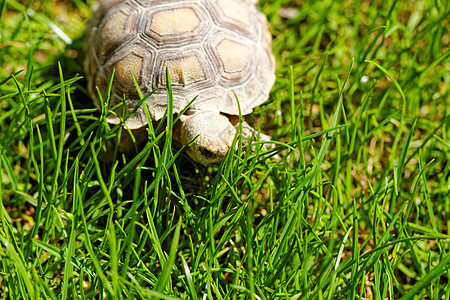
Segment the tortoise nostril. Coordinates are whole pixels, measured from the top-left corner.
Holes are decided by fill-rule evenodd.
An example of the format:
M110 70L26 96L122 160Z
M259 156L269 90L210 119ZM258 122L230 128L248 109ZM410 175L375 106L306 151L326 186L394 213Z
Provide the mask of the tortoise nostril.
M215 157L215 154L209 150L203 147L199 147L199 150L202 155L207 158L211 158Z

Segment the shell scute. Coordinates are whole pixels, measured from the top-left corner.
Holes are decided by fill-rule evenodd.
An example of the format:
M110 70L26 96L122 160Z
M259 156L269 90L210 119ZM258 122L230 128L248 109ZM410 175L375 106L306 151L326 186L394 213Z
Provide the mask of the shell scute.
M232 0L101 0L88 30L88 50L85 63L87 72L88 87L93 97L97 99L96 86L101 91L102 95L106 92L107 80L115 68L115 76L110 105L114 106L126 100L122 110L117 111L117 115L128 115L140 101L130 73L132 73L143 94L153 93L146 101L152 119L157 120L162 117L167 106L166 83L166 70L168 70L173 90L173 113L178 113L193 99L192 108L235 114L241 113L246 114L251 112L253 107L265 101L274 82L275 61L270 49L271 38L266 19L250 1ZM139 108L136 114L127 121L127 125L134 128L144 126L147 122L143 109ZM118 123L117 118L111 118L111 122Z
M190 40L197 39L201 34L203 32L207 31L208 22L205 21L205 17L201 10L200 10L194 6L180 6L180 7L157 10L148 16L148 20L145 33L159 43L177 43L179 44L186 40Z
M234 0L217 0L215 1L206 1L211 11L211 15L216 22L225 28L228 28L242 33L251 35L255 34L256 29L255 26L255 21L252 12L249 8L248 4L243 3L242 1Z
M132 39L135 35L135 31L137 27L138 11L132 7L124 4L120 9L113 11L110 15L105 17L105 21L99 25L97 40L97 47L99 50L100 57L103 58L110 56L115 49L121 45L126 44L128 40Z
M146 90L146 81L153 66L154 56L153 51L149 51L149 45L143 44L137 41L125 47L124 47L109 60L106 68L108 76L111 76L113 70L115 70L115 74L114 83L118 83L113 86L115 92L120 95L127 93L132 95L135 94L137 98L136 88L134 84L133 77L141 90Z

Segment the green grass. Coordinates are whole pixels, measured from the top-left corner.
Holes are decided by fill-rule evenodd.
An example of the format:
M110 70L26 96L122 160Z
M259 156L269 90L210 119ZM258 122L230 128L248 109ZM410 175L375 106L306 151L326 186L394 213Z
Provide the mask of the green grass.
M450 299L450 247L450 72L449 29L450 1L297 1L261 1L260 6L270 21L277 64L277 80L268 102L245 119L278 141L274 151L247 151L240 138L218 170L193 163L183 152L171 148L171 113L165 129L149 132L149 141L138 155L128 158L116 152L115 139L122 129L105 123L106 110L98 113L88 96L81 66L84 23L91 13L85 1L28 1L0 0L0 195L0 299L102 299L436 299ZM298 7L295 18L285 19L278 12L281 7ZM272 159L279 152L281 160Z

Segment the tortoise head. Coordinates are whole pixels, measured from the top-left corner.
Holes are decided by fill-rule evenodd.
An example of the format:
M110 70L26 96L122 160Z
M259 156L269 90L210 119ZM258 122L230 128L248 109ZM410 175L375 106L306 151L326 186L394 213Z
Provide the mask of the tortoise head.
M212 165L220 163L230 148L236 132L236 130L227 117L224 116L217 112L211 111L201 111L193 114L181 116L181 142L183 146L195 140L187 149L187 152L192 159L204 165Z

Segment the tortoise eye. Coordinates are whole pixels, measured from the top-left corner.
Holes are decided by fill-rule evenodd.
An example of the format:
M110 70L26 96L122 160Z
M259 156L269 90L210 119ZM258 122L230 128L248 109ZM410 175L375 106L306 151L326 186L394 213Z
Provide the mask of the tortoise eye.
M199 147L199 150L202 155L207 158L211 158L215 157L215 154L209 150L203 147Z

